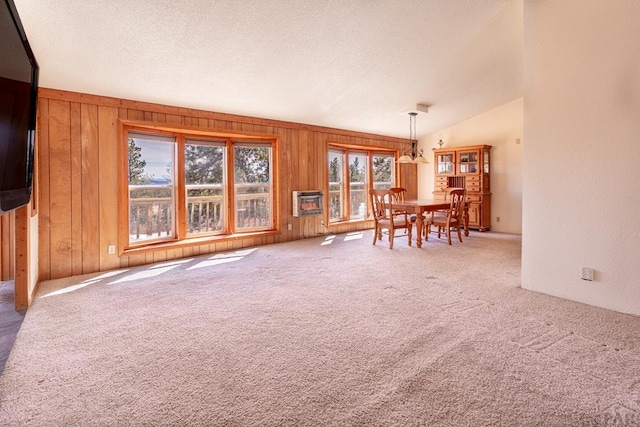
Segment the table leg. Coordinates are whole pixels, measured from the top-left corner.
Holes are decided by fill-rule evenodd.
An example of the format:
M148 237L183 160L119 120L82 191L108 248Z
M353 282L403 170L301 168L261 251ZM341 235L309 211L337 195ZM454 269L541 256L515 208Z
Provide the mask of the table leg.
M463 216L464 218L464 233L465 237L468 237L469 235L469 230L468 225L469 221L468 204L465 204Z
M423 217L422 213L417 210L416 215L417 215L416 220L416 244L418 248L421 248L422 244L422 239L423 221Z

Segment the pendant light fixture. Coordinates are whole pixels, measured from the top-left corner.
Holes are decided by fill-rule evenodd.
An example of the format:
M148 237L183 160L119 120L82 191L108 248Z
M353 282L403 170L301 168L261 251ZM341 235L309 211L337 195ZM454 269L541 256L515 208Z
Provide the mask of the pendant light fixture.
M417 112L409 112L410 122L410 135L409 140L410 144L410 148L408 152L404 149L402 156L398 158L397 163L409 163L424 164L428 163L427 159L423 155L423 149L418 150L417 146L416 125L416 118Z

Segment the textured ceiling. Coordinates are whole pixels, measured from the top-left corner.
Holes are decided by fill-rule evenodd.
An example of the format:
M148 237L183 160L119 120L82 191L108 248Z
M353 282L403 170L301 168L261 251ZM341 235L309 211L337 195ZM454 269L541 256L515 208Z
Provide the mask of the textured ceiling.
M40 86L143 101L333 127L401 137L408 136L408 113L419 103L431 105L429 113L418 115L417 128L420 135L454 124L523 95L523 0L180 0L14 0L40 68Z

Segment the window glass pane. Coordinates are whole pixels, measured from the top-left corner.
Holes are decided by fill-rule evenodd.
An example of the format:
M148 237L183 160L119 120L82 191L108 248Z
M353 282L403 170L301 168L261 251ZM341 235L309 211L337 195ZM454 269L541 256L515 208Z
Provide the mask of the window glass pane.
M373 189L387 189L392 188L395 174L394 171L394 158L393 154L372 154L373 180Z
M464 153L460 153L460 162L459 173L477 173L478 152L466 152Z
M329 165L329 220L337 220L344 219L344 211L343 207L344 193L343 167L344 163L344 153L340 151L329 150Z
M367 197L366 174L366 168L368 157L365 153L350 153L348 158L349 164L350 201L350 219L364 219L366 216Z
M437 173L442 174L453 174L453 154L438 154L437 159Z
M224 157L225 149L224 142L210 142L186 139L185 148L185 170L187 235L197 235L219 233L225 231L225 220Z
M174 210L175 202L173 181L174 177L174 139L134 133L130 133L128 140L128 180L129 202L129 237L130 243L136 243L175 238L175 231Z
M272 201L272 179L271 162L272 150L270 145L247 144L237 143L234 146L234 185L236 205L235 213L236 217L236 231L243 231L273 228L271 211Z

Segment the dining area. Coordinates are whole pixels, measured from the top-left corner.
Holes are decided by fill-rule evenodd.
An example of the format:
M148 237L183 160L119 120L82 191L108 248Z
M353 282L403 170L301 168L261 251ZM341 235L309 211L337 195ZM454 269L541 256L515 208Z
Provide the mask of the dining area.
M385 229L389 243L389 248L393 250L393 242L397 230L404 230L408 239L408 245L411 246L415 227L415 240L417 248L422 248L423 240L428 241L430 232L434 231L439 239L444 234L450 246L452 243L451 234L456 231L459 242L462 242L462 233L468 237L468 204L466 200L466 192L464 188L449 188L444 199L411 199L405 198L406 190L400 187L394 187L389 189L374 189L369 191L373 212L374 226L373 245L382 240Z

